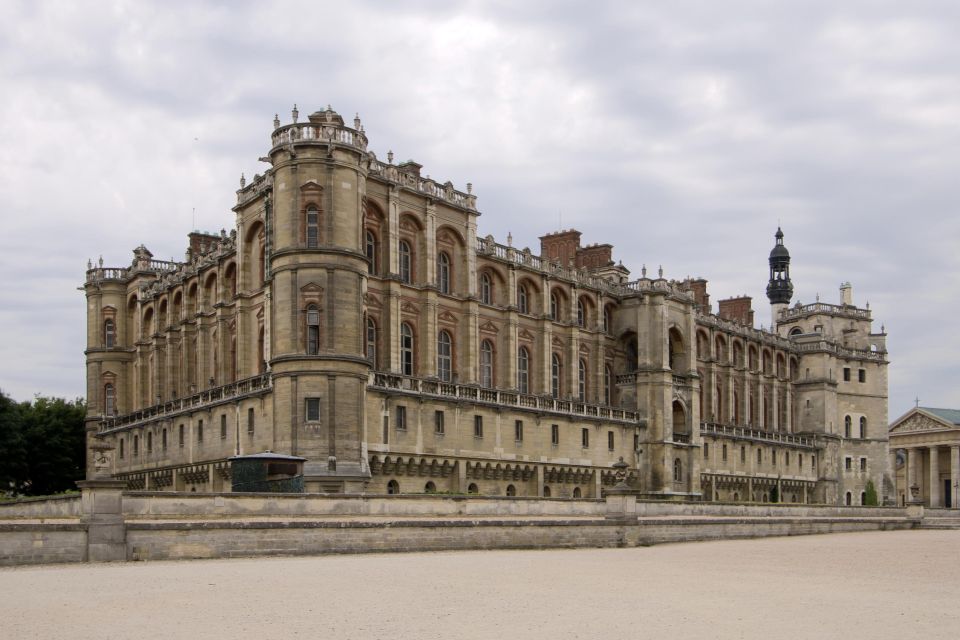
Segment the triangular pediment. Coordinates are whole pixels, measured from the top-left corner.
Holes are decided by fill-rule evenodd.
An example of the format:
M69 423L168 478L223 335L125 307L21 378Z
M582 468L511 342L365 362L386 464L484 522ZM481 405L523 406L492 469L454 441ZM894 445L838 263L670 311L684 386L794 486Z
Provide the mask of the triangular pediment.
M419 314L419 308L411 302L403 302L401 305L401 311L405 313L414 314Z
M451 313L447 311L443 311L438 314L438 321L450 324L457 324L457 318Z
M564 345L564 341L559 338L555 336L554 336L552 340L552 342L553 346L558 347L563 347Z
M322 191L323 187L315 180L309 180L300 187L301 191L305 192L314 191Z
M534 335L525 329L521 329L518 333L518 339L528 342L533 342L535 339Z
M382 303L378 295L372 293L368 291L365 296L365 300L368 307L378 309L382 308Z
M922 408L915 408L894 422L889 429L889 434L900 434L922 432L954 430L960 430L960 426L951 423L941 417L923 410Z
M318 283L311 282L301 287L301 291L305 293L320 293L324 290Z
M491 321L488 321L479 326L479 331L487 333L495 334L499 332L499 328Z

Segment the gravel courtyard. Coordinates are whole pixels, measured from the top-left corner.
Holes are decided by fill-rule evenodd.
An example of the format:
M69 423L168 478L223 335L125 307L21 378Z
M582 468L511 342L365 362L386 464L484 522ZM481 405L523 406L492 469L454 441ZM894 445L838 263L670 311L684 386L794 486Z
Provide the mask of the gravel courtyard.
M330 638L606 638L957 638L960 626L960 531L894 531L663 545L649 548L423 553L0 568L0 638L34 638Z

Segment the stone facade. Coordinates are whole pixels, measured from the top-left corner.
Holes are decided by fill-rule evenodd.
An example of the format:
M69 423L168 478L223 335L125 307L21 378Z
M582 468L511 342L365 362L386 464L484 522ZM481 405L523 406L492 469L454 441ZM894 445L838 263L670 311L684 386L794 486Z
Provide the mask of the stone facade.
M350 126L330 107L287 125L275 119L266 173L240 183L233 229L214 235L193 232L183 262L157 261L142 244L129 267L88 266L85 284L87 303L88 440L115 446L112 474L136 490L229 491L230 456L269 451L305 457L305 487L312 492L413 493L439 491L511 496L596 497L615 482L613 463L621 458L629 464L628 483L643 495L663 499L843 503L847 494L859 497L868 479L878 487L892 487L887 450L887 390L885 332L872 333L870 310L854 306L848 290L841 304L790 305L789 259L779 230L770 272L775 329L754 329L749 298L732 299L712 314L705 279L674 281L645 273L632 281L608 243L582 246L575 230L544 235L539 253L477 234L477 200L469 183L465 192L422 175L419 163L382 161L370 150L359 117Z
M931 408L918 406L899 418L891 424L889 434L890 466L895 469L897 498L900 504L921 503L934 508L957 508L960 489L960 410Z

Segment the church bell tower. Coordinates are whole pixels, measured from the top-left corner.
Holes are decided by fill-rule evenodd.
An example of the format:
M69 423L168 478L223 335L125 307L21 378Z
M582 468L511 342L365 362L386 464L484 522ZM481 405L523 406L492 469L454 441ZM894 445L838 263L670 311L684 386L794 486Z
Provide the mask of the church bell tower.
M776 243L769 256L769 266L770 274L766 292L771 305L771 331L776 332L777 323L780 312L788 306L793 294L793 286L789 275L790 261L790 255L783 242L784 235L779 226L775 235Z

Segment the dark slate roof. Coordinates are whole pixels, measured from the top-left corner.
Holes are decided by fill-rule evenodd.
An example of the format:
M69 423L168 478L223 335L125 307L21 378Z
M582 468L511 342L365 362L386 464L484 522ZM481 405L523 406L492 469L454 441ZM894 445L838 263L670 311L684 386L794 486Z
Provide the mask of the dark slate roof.
M933 408L927 407L919 407L920 409L954 425L960 426L960 410L956 409Z

